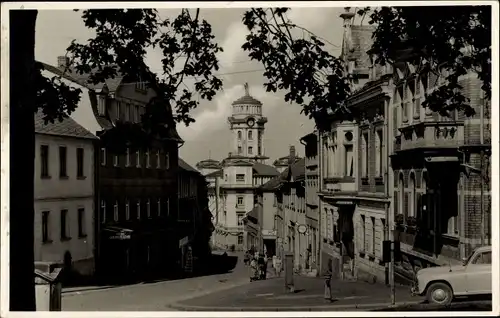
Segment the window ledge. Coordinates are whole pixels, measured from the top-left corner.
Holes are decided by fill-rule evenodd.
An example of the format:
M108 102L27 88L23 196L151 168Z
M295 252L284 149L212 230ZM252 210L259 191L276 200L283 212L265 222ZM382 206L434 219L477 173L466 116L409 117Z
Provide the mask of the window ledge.
M374 261L376 257L375 255L371 253L367 253L366 255L367 255L370 261Z
M60 241L70 241L71 239L71 237L64 237L60 239L62 240Z
M69 176L65 175L67 176L59 176L59 179L62 180L68 180L69 178Z
M84 176L81 176L77 177L77 180L84 180L88 177Z
M362 185L368 185L369 183L369 178L367 177L362 177L361 180Z
M443 236L443 237L448 239L453 240L459 241L460 239L459 235L457 234L450 234L446 233L441 235Z
M359 256L363 258L365 257L366 253L365 251L358 251Z
M43 240L42 244L52 244L53 242L53 240L49 240L51 239L44 241Z
M39 178L44 179L51 179L51 176L50 175L44 176L43 175Z
M87 234L81 234L83 235L79 235L78 238L80 239L87 238Z
M378 185L384 185L384 178L381 176L377 176L379 177L375 177L375 184Z

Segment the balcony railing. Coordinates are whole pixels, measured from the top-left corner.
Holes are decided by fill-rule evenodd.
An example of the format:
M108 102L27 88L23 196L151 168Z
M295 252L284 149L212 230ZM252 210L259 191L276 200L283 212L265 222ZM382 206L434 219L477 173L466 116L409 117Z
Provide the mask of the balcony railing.
M399 128L402 134L399 138L396 138L395 151L419 148L449 148L463 145L464 141L464 126L463 122L457 121L432 121L428 122L424 122Z

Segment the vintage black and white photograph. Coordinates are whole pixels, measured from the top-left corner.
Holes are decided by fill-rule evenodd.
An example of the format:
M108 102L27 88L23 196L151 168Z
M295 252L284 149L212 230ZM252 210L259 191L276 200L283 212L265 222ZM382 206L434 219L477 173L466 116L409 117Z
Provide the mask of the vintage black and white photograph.
M498 3L494 1L472 2L400 2L389 5L377 2L322 2L219 2L182 3L116 2L83 3L63 2L2 3L2 234L1 281L2 317L21 311L52 312L216 312L236 315L242 312L365 312L484 312L498 311L498 174L498 126Z

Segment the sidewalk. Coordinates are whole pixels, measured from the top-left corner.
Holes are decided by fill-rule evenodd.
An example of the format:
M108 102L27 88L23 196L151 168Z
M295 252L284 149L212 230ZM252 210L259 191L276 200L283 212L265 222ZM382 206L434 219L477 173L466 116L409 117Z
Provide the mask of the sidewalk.
M253 283L204 296L177 302L170 305L172 309L187 311L334 311L343 310L347 311L358 310L370 310L390 307L390 289L383 284L371 284L359 281L333 281L333 301L325 300L323 296L324 290L324 278L295 276L295 293L285 291L283 278L275 278L264 281L258 281ZM405 305L419 303L423 300L417 297L411 297L408 287L396 287L396 305Z

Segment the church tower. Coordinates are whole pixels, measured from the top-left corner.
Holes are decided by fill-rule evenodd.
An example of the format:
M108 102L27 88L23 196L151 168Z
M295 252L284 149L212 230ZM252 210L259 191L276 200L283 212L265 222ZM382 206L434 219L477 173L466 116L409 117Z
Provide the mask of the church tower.
M264 156L264 148L263 139L267 118L262 115L262 103L250 95L248 82L244 86L246 94L232 103L232 115L228 119L232 136L232 149L231 156L236 157L242 157L253 160L257 162L263 162L269 158Z

